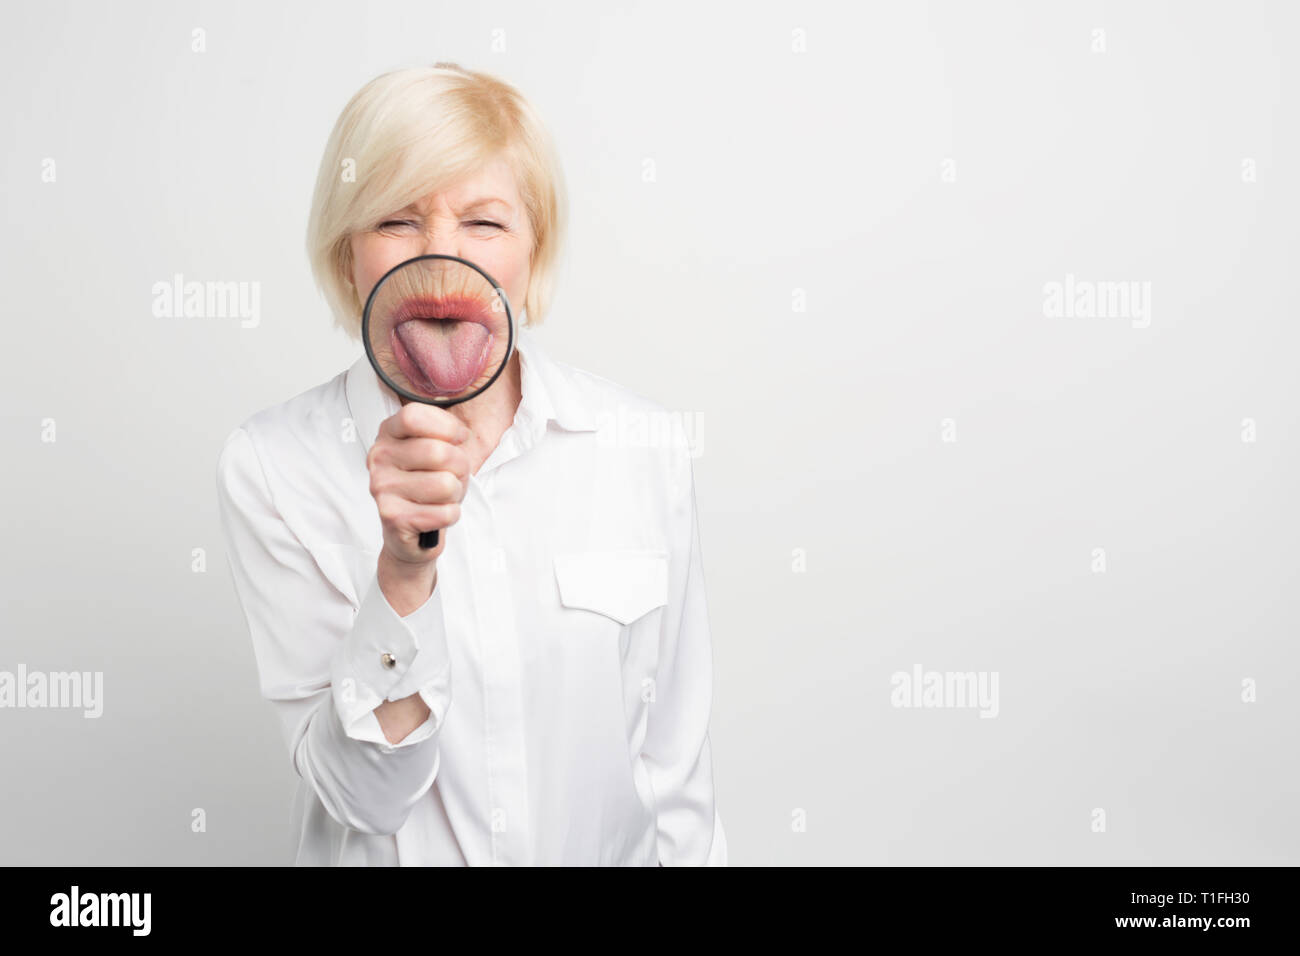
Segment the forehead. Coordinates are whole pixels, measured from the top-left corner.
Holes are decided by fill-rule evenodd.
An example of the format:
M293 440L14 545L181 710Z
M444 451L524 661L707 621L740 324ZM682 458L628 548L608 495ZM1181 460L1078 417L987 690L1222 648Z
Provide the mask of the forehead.
M517 182L513 171L503 158L495 158L473 173L454 184L439 192L434 192L423 198L422 204L445 205L458 212L475 207L502 207L517 208L520 202Z

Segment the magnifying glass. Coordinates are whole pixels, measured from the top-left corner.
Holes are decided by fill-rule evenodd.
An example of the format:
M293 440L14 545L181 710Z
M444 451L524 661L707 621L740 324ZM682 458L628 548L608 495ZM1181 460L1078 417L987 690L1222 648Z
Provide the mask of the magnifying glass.
M471 261L453 256L431 254L408 259L388 271L369 293L362 317L362 339L370 362L383 383L408 400L447 408L471 399L491 386L505 369L515 347L515 321L506 293L488 273ZM438 529L420 533L419 547L432 548L438 545Z

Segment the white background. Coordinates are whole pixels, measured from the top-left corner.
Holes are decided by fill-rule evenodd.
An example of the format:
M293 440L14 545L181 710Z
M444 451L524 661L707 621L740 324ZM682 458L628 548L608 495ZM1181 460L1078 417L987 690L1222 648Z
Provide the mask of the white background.
M557 301L541 332L552 355L650 396L702 424L696 474L716 666L712 735L717 796L734 864L1300 864L1297 675L1297 149L1297 14L1290 3L457 4L422 3L50 3L11 5L0 38L4 155L3 552L0 669L103 671L105 714L0 709L0 863L288 863L293 771L258 676L222 549L213 482L222 439L248 415L334 376L361 352L332 325L303 253L308 204L322 150L337 113L363 82L388 69L451 60L512 81L537 105L557 138L571 194L571 229ZM999 715L891 707L891 673L924 669L999 673ZM188 280L259 282L261 321L154 317L152 286L179 273ZM1151 283L1151 321L1046 317L1043 285L1066 278ZM191 832L193 809L206 811L207 832Z

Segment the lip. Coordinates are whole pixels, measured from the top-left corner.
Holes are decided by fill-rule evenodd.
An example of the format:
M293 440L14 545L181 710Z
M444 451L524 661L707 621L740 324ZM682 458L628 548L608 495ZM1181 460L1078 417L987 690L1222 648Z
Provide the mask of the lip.
M482 300L474 297L461 295L450 295L440 297L428 296L410 297L402 301L392 312L392 324L393 328L413 319L451 319L474 322L485 326L489 332L493 331L492 313Z

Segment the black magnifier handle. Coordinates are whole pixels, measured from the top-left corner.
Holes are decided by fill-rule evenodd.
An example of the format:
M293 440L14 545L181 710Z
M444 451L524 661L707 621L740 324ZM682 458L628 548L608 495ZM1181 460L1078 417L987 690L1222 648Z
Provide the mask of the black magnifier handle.
M439 539L439 530L436 529L428 532L421 532L419 536L419 546L423 549L430 549L437 546Z

